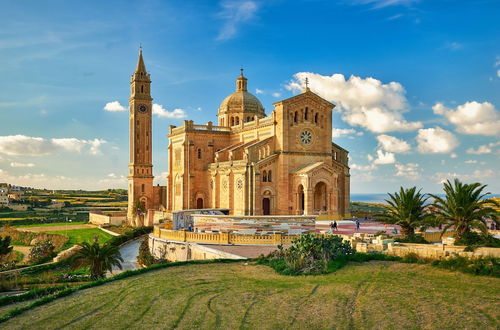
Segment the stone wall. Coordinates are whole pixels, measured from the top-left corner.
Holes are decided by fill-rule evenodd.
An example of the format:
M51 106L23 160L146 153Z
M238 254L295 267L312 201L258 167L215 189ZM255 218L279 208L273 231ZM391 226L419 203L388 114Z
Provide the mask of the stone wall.
M149 246L151 254L157 258L162 259L166 259L172 262L178 261L197 260L224 259L246 259L244 258L227 252L221 251L205 246L200 245L196 243L186 242L176 242L163 239L149 235Z

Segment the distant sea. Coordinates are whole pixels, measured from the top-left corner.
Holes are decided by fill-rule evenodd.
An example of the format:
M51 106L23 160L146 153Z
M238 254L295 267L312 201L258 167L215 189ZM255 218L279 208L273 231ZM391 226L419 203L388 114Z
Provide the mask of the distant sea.
M387 199L390 197L385 193L365 194L361 194L351 193L351 201L363 202L370 203L377 203L386 204L385 199ZM488 196L489 198L494 197L500 197L500 194L492 194ZM435 194L441 197L445 195L441 194Z

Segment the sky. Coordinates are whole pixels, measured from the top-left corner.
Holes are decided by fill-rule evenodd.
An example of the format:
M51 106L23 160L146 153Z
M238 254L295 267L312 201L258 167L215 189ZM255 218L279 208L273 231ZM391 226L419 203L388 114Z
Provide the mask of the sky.
M153 151L155 183L164 183L167 170L168 125L182 125L184 119L202 124L215 120L218 106L226 96L233 92L240 67L244 68L250 92L260 99L268 115L273 109L272 103L299 94L307 77L312 91L335 104L332 140L350 151L351 193L383 193L417 185L423 192L440 193L443 180L457 178L467 182L482 182L493 193L500 193L500 2L495 0L460 1L418 0L322 0L132 1L1 1L2 15L0 22L0 132L0 182L52 189L94 189L125 188L128 159L128 111L129 81L137 61L139 46L142 45L146 66L151 75L154 104L153 131Z

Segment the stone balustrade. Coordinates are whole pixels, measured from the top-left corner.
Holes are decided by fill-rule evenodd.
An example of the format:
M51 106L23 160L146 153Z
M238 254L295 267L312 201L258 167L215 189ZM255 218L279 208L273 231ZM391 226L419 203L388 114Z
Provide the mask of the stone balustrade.
M199 243L212 244L224 244L247 245L288 245L299 236L293 235L284 235L280 233L276 233L268 235L248 235L227 233L223 232L219 233L208 233L194 232L170 230L161 228L155 225L154 229L153 236L159 238L170 241Z

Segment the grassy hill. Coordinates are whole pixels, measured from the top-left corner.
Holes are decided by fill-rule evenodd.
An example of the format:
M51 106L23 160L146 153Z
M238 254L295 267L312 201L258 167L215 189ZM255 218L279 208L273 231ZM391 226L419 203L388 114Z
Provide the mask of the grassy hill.
M81 329L85 328L102 329L143 328L223 328L227 329L246 328L421 328L454 329L459 328L496 329L500 320L500 279L467 275L441 270L425 265L384 262L371 262L360 264L352 264L333 274L303 277L291 277L278 275L268 267L242 263L188 265L163 269L116 281L97 287L81 291L26 312L2 324L1 328L14 329L26 328L49 329L62 328Z

